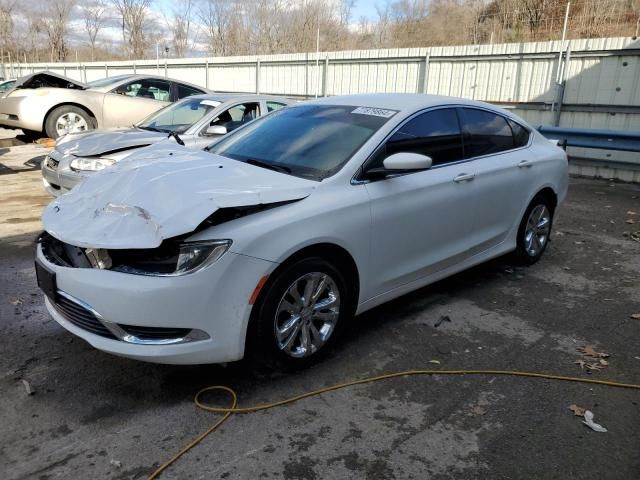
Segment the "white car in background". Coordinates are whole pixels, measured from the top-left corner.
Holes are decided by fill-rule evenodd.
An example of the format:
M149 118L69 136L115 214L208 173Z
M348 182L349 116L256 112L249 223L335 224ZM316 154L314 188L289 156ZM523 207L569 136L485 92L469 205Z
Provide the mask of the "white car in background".
M102 350L126 357L161 363L190 364L235 361L249 352L296 365L319 356L351 317L404 294L492 258L514 251L526 263L536 262L547 248L554 213L565 197L568 183L566 154L515 115L487 104L455 98L413 94L381 94L328 98L288 107L244 126L213 145L208 151L192 151L174 144L157 144L132 155L128 160L96 174L49 205L42 216L45 229L37 247L36 272L48 311L62 326Z
M262 115L289 105L292 101L284 98L263 95L212 94L191 96L168 106L130 127L88 131L81 133L70 133L59 139L55 147L45 158L41 165L44 189L51 195L58 196L68 191L89 175L126 158L138 149L163 141L180 141L189 148L202 149L229 132Z

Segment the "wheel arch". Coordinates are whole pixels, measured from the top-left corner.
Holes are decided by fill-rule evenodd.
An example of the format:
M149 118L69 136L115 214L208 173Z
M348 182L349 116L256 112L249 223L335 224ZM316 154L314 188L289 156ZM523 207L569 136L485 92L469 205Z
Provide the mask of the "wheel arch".
M353 256L343 247L331 242L318 242L303 247L291 254L271 272L256 298L249 317L244 340L244 355L246 356L248 351L252 351L256 348L255 344L258 325L257 319L263 301L269 289L280 273L288 267L305 258L320 258L333 264L345 277L345 282L350 290L352 305L349 305L350 316L356 313L359 298L360 284L359 270Z
M535 198L539 196L542 196L548 199L552 208L552 213L554 212L558 204L558 197L554 189L550 186L546 186L540 189L532 198L529 203Z

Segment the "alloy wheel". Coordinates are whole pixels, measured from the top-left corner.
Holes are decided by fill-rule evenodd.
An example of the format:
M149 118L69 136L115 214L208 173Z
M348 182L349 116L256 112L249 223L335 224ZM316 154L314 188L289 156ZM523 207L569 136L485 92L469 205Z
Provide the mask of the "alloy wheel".
M58 117L55 123L55 127L58 134L60 136L70 133L82 132L88 130L88 124L85 118L74 112L67 112Z
M334 331L340 315L340 294L336 283L328 274L320 272L311 272L300 277L292 283L280 300L276 312L274 326L275 337L278 348L287 355L296 358L307 357L317 352L327 341Z
M548 240L551 226L551 213L545 204L538 204L531 212L527 220L524 237L524 244L527 254L532 257L538 256L544 248Z

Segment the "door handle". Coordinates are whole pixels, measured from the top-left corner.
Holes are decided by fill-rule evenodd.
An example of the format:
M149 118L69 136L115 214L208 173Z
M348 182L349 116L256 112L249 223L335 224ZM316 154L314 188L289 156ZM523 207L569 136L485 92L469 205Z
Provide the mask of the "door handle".
M469 174L463 173L458 175L452 180L457 183L458 183L466 181L470 181L474 179L475 175L476 174Z
M529 168L533 166L533 162L529 160L523 160L519 162L518 162L517 166L520 168Z

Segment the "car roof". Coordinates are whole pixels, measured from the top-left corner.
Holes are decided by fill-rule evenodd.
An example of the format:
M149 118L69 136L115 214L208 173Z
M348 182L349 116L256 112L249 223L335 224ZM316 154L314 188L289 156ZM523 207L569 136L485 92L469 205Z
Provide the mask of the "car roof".
M379 93L375 94L363 94L342 96L328 97L307 102L304 104L335 105L341 105L361 107L368 107L393 110L408 113L427 108L444 105L461 105L478 106L495 110L504 113L503 109L487 103L466 99L454 97L437 95L412 93Z
M222 103L240 101L251 101L270 100L282 102L289 104L293 103L294 100L276 96L259 94L248 94L226 93L216 93L214 94L205 94L189 96L184 98L191 99L203 99L221 102Z
M208 89L204 87L199 86L183 80L163 76L159 75L139 74L124 74L120 75L116 75L110 78L117 78L117 80L107 86L92 88L96 90L100 90L112 88L112 86L116 84L120 84L140 79L146 79L163 80L180 83L188 86L193 87L199 90L208 91ZM90 89L92 87L89 85Z

